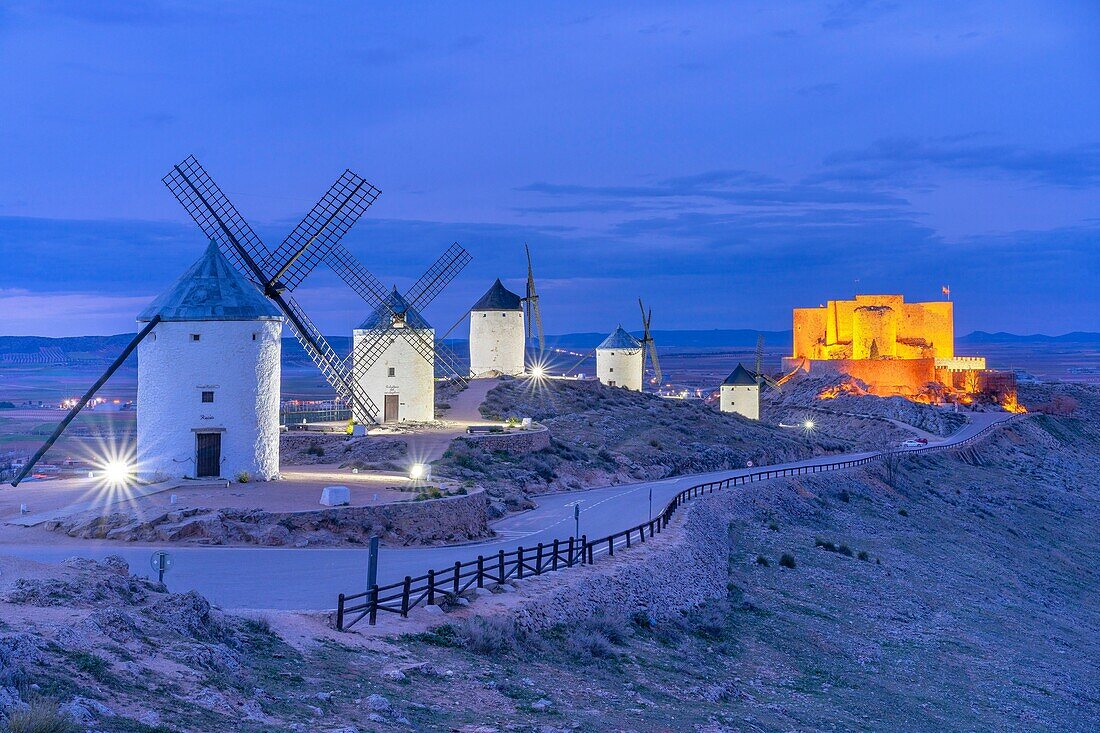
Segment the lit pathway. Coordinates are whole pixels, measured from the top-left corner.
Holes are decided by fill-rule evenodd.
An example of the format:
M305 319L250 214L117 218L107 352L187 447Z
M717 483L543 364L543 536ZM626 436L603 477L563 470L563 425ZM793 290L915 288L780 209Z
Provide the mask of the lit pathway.
M165 579L172 591L197 590L225 608L321 610L333 608L338 594L358 592L365 586L366 551L362 549L307 549L235 547L188 547L140 546L90 542L77 547L0 545L0 552L55 563L74 554L95 559L115 554L125 557L134 573L151 573L149 561L153 550L168 549L175 563ZM474 559L478 554L491 555L502 549L509 551L522 544L525 548L566 538L574 533L574 504L581 505L580 531L591 537L602 537L648 519L650 490L655 514L679 491L692 485L737 476L758 468L716 472L542 496L536 509L500 520L493 525L502 536L483 543L431 548L382 548L380 555L379 584L388 584L409 575L420 575L430 568L442 569L458 560ZM941 443L947 445L961 442L989 425L1012 417L1003 413L973 413L970 423ZM774 468L804 466L871 456L873 450L849 454L824 456L770 466Z

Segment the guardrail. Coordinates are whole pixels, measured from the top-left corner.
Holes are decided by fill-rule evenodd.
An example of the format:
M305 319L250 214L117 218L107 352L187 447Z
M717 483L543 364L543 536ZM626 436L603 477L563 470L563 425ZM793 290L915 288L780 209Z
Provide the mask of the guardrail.
M429 570L426 574L383 586L375 585L363 593L338 596L336 628L343 632L366 618L372 626L376 623L379 612L392 613L407 617L410 610L423 603L433 605L442 599L453 600L471 587L483 588L486 582L502 583L511 578L521 579L593 563L597 555L614 556L616 549L624 549L653 537L667 527L677 509L687 501L714 491L759 481L841 470L863 465L890 455L908 455L959 448L975 442L993 430L1013 420L1015 416L991 424L966 439L950 443L929 445L919 448L883 451L861 458L774 469L764 469L690 487L676 494L656 518L605 537L589 540L586 535L525 548L521 545L511 552L499 551L494 555L479 555L475 560L455 562L453 566L440 570Z

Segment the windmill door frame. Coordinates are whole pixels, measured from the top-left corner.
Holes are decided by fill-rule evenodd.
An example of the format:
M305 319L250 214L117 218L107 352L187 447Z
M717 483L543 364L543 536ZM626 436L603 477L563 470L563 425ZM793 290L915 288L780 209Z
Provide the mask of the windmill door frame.
M196 478L220 477L222 432L196 432L196 445L195 472Z
M400 398L398 394L384 394L383 423L395 422L399 420L399 410Z

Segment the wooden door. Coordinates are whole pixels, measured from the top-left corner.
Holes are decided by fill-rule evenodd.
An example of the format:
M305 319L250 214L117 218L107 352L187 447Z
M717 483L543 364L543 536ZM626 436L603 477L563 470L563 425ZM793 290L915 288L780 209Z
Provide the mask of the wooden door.
M221 433L197 433L196 477L216 477L220 475L220 459Z
M399 395L395 394L388 394L384 396L384 422L392 422L399 420Z

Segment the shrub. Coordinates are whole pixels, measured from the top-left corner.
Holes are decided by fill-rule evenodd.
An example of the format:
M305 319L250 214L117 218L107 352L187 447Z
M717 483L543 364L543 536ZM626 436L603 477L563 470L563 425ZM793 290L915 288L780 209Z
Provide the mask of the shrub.
M837 548L837 552L842 555L849 557L853 557L853 552L851 548L846 545L842 544Z
M815 538L815 546L819 547L829 552L836 552L837 548L833 542L825 540L821 538Z
M766 567L770 567L770 563L767 558L762 555L758 555L756 558L756 564Z
M793 555L784 553L781 557L778 564L782 567L790 569L796 569L796 564L795 559Z
M902 508L898 510L898 514L903 517L905 517L909 516L909 515L906 509Z
M475 616L464 621L457 629L457 635L465 648L476 653L486 655L499 655L512 650L516 647L519 636L519 631L513 620L504 618L490 618Z
M776 522L773 521L768 523L768 528L773 531L777 531L780 529L779 528Z
M324 447L317 442L311 442L305 451L306 454L321 457L325 455Z
M109 664L106 659L90 652L76 652L71 657L74 665L79 671L87 673L97 679L100 679L105 676L109 668Z
M240 471L236 476L237 482L241 484L247 484L251 479L251 474L247 471Z
M272 633L270 618L262 614L257 616L245 619L244 624L245 629L252 633L258 634L269 635Z
M860 551L858 554L858 559L862 561L869 561L870 557L868 552L864 551Z
M850 493L846 490L840 491L839 498L843 503L850 503Z
M598 632L587 628L579 628L571 631L567 636L565 645L568 652L574 656L591 657L602 659L612 658L617 655L609 639Z
M653 438L648 441L649 445L659 450L662 448L660 441L654 438Z
M9 733L79 733L83 728L59 710L56 703L43 697L31 701L28 707L13 711L8 718L5 730Z

